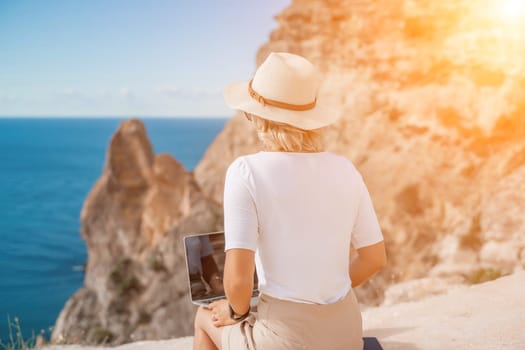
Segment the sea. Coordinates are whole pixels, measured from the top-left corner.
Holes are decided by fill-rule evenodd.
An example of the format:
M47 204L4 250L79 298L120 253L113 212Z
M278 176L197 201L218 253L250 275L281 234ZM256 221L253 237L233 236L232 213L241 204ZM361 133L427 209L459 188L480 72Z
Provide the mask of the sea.
M84 200L102 172L110 139L125 118L96 118L74 117L68 118L12 117L0 119L0 340L5 344L13 344L10 335L17 341L16 322L21 328L21 338L26 339L42 334L46 339L50 339L51 329L66 302L83 284L84 273L82 267L87 258L86 246L80 235L80 213ZM189 170L193 170L203 156L205 151L227 122L227 118L139 118L144 124L155 153L170 153Z

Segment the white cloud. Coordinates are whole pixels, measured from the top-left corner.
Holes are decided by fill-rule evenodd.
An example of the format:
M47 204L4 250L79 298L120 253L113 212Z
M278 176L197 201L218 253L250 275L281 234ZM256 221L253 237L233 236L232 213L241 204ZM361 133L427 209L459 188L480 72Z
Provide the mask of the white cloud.
M134 99L135 96L131 89L128 87L122 87L119 92L119 96L120 96L127 100L131 100Z
M168 86L160 86L155 91L161 95L170 97L193 98L204 98L221 96L221 91L217 90L210 89L204 88L191 88L183 89L178 87Z
M58 91L57 94L60 95L70 97L79 97L83 95L77 89L68 87L69 88L65 88Z
M93 100L93 98L90 94L80 90L76 88L69 87L57 90L52 97L50 102L56 101L56 103L77 103L82 102L82 103Z
M179 96L182 90L181 89L177 87L167 86L161 86L156 89L156 92L162 95L173 96Z
M195 88L190 91L190 92L193 96L200 97L214 97L219 96L221 95L221 91L212 89L202 88Z
M0 103L12 103L18 100L18 96L6 93L0 93Z
M0 115L69 116L86 116L133 115L156 116L225 116L233 113L225 106L221 92L212 89L194 88L182 89L178 87L167 85L156 87L131 87L127 86L110 88L106 87L91 88L75 86L71 86L58 89L43 91L38 91L26 96L16 96L11 92L0 92Z

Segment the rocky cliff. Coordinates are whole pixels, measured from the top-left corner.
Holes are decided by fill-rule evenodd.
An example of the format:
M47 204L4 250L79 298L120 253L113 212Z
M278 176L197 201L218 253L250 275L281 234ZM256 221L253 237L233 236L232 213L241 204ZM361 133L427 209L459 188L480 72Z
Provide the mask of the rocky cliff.
M392 303L446 290L451 283L475 282L514 271L525 264L525 105L523 98L525 87L523 22L499 12L498 2L486 0L436 1L383 0L373 1L296 0L277 17L279 25L257 54L257 65L272 51L286 51L304 55L320 68L324 78L320 94L345 112L343 119L327 131L326 148L350 158L361 172L370 190L384 234L390 266L357 291L360 300L371 304ZM82 213L82 234L88 245L89 256L84 287L69 300L56 323L53 336L75 342L99 342L105 339L117 343L137 339L156 339L190 334L192 311L185 299L186 285L182 278L180 233L220 228L223 178L228 165L236 156L259 150L256 135L247 122L236 114L208 150L193 174L189 174L169 155L154 155L142 124L135 119L123 123L111 141L104 172L86 200Z
M525 105L525 73L523 57L525 53L524 21L503 11L504 2L486 1L432 1L386 0L374 1L296 0L276 17L279 26L257 53L257 64L261 63L270 51L287 51L303 55L319 66L325 76L320 95L344 111L344 118L328 131L326 147L351 159L362 173L371 193L387 243L389 267L358 292L361 299L377 304L383 300L384 288L392 284L414 279L425 278L390 293L391 298L406 298L409 290L417 289L416 293L439 293L450 283L475 282L490 275L506 274L525 264ZM204 191L217 201L221 201L221 177L228 163L238 155L250 152L257 147L249 124L236 115L208 150L195 172L196 180Z
M121 123L111 140L107 153L105 166L102 174L87 197L81 212L81 234L87 245L88 257L83 286L67 301L54 326L51 341L59 343L108 343L117 344L142 339L160 339L191 334L195 308L190 303L187 293L188 289L181 233L212 231L222 229L222 208L205 197L189 172L169 154L155 155L142 122L136 119L130 119Z

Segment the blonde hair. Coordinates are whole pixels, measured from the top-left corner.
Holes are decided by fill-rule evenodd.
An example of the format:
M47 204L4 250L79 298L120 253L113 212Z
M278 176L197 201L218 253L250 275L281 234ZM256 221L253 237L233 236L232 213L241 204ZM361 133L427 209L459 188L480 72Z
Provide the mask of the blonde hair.
M299 152L318 152L323 151L324 147L323 140L323 134L324 128L320 128L311 130L300 129L289 124L273 121L251 114L252 121L255 125L258 136L266 148L272 151Z

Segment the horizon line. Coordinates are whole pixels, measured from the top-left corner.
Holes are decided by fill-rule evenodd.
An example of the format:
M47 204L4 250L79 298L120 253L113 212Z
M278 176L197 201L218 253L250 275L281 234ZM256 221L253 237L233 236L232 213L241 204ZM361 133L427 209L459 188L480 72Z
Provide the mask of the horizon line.
M143 118L152 118L162 119L160 118L169 119L169 118L176 119L188 119L192 118L197 119L228 119L234 116L214 115L172 115L170 116L166 115L0 115L0 119L30 118L36 119L39 118L89 118L94 119L113 118L120 119Z

